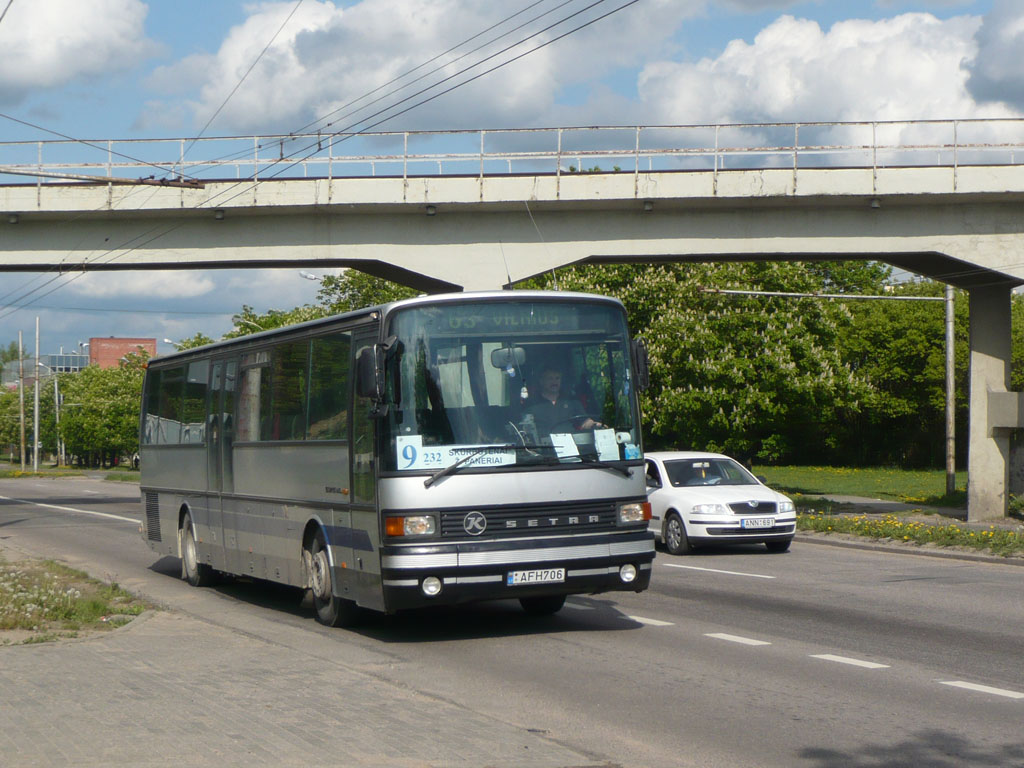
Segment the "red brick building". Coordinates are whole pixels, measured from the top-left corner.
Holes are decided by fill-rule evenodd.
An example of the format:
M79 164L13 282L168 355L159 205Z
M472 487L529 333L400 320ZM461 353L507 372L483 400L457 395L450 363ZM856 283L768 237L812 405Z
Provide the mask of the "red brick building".
M156 338L126 338L114 337L98 338L94 337L89 339L89 362L105 369L118 367L122 357L128 354L137 354L141 351L147 352L150 357L156 357Z

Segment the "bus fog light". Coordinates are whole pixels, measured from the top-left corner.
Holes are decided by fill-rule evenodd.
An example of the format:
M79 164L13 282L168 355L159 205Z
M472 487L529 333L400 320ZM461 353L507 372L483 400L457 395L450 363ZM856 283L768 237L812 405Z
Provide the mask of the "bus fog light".
M421 585L421 589L426 596L431 597L438 595L441 591L442 587L442 583L439 578L431 576L424 579Z
M623 583L630 583L635 580L637 573L636 567L632 564L626 564L621 567L619 572L620 578Z

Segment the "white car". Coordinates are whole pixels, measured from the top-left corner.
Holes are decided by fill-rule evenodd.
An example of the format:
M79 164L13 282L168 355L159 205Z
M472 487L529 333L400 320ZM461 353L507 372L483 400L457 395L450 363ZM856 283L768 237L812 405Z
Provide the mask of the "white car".
M791 499L769 488L735 460L718 453L673 451L645 453L648 499L652 508L650 530L662 540L668 552L675 555L688 553L698 544L743 543L764 543L770 552L786 552L795 534L796 512Z

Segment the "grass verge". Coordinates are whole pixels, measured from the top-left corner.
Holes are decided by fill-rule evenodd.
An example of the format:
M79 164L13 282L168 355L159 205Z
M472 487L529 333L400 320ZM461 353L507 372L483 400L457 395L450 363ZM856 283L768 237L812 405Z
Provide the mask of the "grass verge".
M829 495L844 495L868 497L931 506L958 507L966 505L966 472L956 472L956 491L950 495L945 494L946 477L944 470L907 470L891 468L853 468L831 467L765 466L754 468L755 474L766 477L769 485L783 493L812 496Z
M1018 532L994 526L982 529L965 527L957 524L935 525L918 521L902 519L895 515L836 515L814 511L797 513L797 530L812 531L827 533L845 533L868 537L873 539L938 547L957 547L975 550L1003 557L1024 556L1024 538Z
M44 560L28 560L10 563L0 558L0 645L41 643L110 630L125 623L153 606L119 587L116 582L105 583L54 561Z

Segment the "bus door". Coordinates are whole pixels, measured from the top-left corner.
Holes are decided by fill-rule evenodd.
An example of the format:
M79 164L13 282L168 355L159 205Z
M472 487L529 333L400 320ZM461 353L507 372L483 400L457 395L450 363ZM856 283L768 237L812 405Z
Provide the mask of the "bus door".
M376 445L375 430L377 420L371 414L373 403L371 397L360 397L354 384L350 389L352 398L350 454L351 502L350 512L353 537L353 554L358 568L357 597L360 605L378 610L384 610L380 565L380 523L377 507L376 466ZM354 330L352 346L352 371L362 349L373 346L377 340L377 326Z
M224 519L225 505L230 505L230 495L233 491L232 449L234 437L234 425L233 421L235 385L237 377L237 360L219 360L212 363L211 372L208 417L207 465L208 505L210 516L210 528L217 536L215 559L219 559L221 568L229 569L233 564L226 561L229 557L224 538Z

